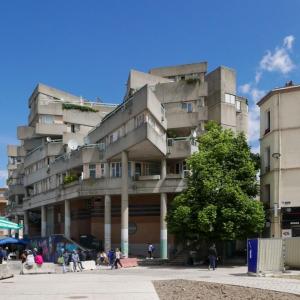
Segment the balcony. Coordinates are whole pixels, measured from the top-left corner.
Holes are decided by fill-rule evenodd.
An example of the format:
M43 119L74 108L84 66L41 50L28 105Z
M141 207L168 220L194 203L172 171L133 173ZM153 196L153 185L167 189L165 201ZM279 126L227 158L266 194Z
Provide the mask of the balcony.
M192 112L186 112L182 111L178 112L170 112L166 111L166 114L168 122L168 129L175 128L179 128L196 127L199 125L200 121L204 121L208 119L208 110L207 106L202 106L198 111Z
M62 185L59 187L40 194L34 195L29 198L24 199L23 205L24 209L28 209L38 207L42 204L45 205L56 203L68 199L75 199L96 196L104 196L105 194L116 195L121 195L121 189L122 185L121 178L100 178L96 179L79 180L66 185ZM134 195L139 194L139 195L165 192L166 193L175 193L182 192L186 187L186 180L179 178L170 178L163 180L149 180L133 181L129 178L129 190L128 188L129 195Z
M174 139L169 138L167 143L168 151L168 158L173 159L182 158L186 158L190 156L195 152L198 151L198 148L195 141L194 141L189 137L184 137L182 138L172 138Z
M24 140L33 138L35 134L35 129L34 127L26 126L18 126L17 129L17 136L19 140Z
M37 135L52 136L62 136L64 132L68 131L67 130L67 126L64 124L48 124L38 123L36 124L36 128L35 130Z
M130 159L141 160L145 159L154 158L158 158L166 154L166 134L160 135L151 125L147 123L143 123L132 131L120 138L116 141L108 145L104 153L104 158L107 159L115 158L119 158L122 151L126 150L128 153Z

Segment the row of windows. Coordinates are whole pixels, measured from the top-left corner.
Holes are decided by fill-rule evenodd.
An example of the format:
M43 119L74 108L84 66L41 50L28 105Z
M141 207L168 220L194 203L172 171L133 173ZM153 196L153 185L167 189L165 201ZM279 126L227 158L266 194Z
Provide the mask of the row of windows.
M115 142L119 139L124 136L128 133L141 126L145 123L147 123L151 125L151 126L158 134L162 136L164 132L160 125L151 114L147 112L143 112L135 117L135 118L131 119L123 125L111 133L106 137L102 140L99 142L106 145L106 146Z
M25 174L28 175L33 173L42 168L47 167L51 164L50 163L54 162L55 158L55 156L49 156L51 157L47 157L31 165L26 168L25 169Z

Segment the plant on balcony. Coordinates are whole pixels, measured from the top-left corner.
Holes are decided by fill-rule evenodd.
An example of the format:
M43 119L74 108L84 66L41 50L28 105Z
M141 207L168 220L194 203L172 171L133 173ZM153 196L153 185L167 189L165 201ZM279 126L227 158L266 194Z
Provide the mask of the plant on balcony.
M75 109L85 112L98 112L98 110L91 107L85 105L81 105L70 103L63 103L63 104L62 108L66 110Z
M199 82L200 81L199 78L188 78L187 80L186 78L186 83L189 84L194 84Z
M210 121L206 127L206 133L197 138L199 151L186 160L191 173L187 180L187 189L173 200L167 218L169 231L183 240L195 241L204 240L209 241L242 239L259 234L264 227L265 219L264 210L261 202L255 200L258 191L256 175L259 167L259 157L251 153L244 134L237 135L230 130L223 130L220 125Z
M68 184L72 182L77 181L79 177L77 177L79 176L75 174L72 174L64 176L63 181L64 184Z

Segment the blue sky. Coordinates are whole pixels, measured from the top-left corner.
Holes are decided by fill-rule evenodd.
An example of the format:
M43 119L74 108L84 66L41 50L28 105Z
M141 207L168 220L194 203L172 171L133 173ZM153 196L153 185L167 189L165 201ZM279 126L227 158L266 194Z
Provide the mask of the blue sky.
M7 160L6 153L6 144L16 143L16 126L26 124L28 113L27 100L37 83L41 82L93 100L98 97L107 102L119 103L124 93L128 72L131 68L146 71L153 67L167 65L208 61L210 71L221 64L237 69L239 92L249 97L251 114L250 125L250 137L254 150L257 150L257 111L254 107L254 100L270 89L283 85L288 79L300 84L299 64L300 60L300 30L299 21L300 1L294 0L252 0L168 1L142 0L130 1L64 0L38 1L31 0L21 1L0 1L0 101L1 105L0 142L0 185L4 185Z

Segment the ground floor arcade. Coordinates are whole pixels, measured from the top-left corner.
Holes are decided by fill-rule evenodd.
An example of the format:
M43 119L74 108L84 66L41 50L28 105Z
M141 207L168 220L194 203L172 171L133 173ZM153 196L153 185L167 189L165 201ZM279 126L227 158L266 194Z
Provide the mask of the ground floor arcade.
M81 244L85 238L93 237L96 248L108 250L112 247L119 247L123 248L122 241L122 237L124 240L124 228L128 233L128 252L124 251L127 255L132 256L139 255L143 256L147 254L147 247L148 243L154 244L156 257L167 258L173 250L173 240L172 236L168 235L165 219L167 211L167 205L171 202L175 195L171 194L162 193L158 194L128 195L128 215L127 224L122 223L122 206L121 195L108 195L95 197L67 200L52 205L42 206L36 209L28 210L24 212L24 231L29 237L38 236L48 236L54 234L63 234L67 237Z

